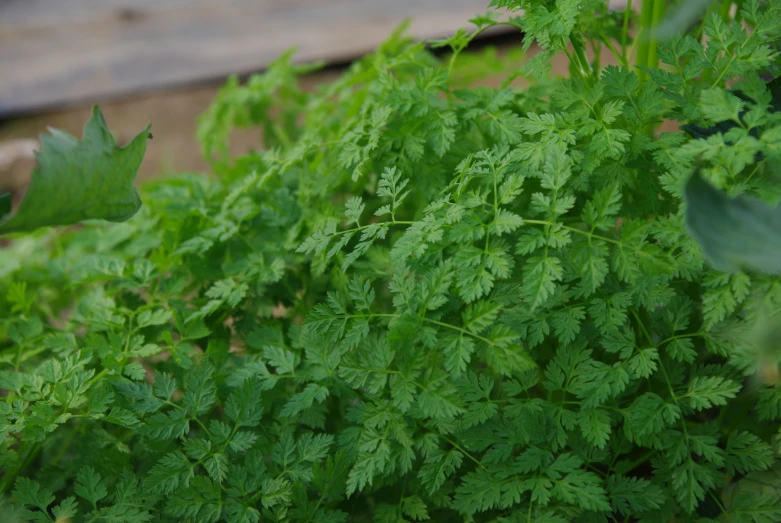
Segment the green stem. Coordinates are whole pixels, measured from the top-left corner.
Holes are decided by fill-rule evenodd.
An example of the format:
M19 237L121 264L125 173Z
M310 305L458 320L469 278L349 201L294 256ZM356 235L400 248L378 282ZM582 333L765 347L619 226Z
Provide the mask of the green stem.
M279 142L284 148L290 148L292 142L284 128L279 123L277 119L275 119L271 122L270 126Z
M643 66L648 69L655 69L658 65L657 49L658 43L655 36L656 28L662 20L665 14L666 8L666 0L643 0L641 10L641 23L636 62L637 66ZM641 69L639 75L642 83L648 80L648 73Z
M516 27L511 24L505 24L501 22L496 22L482 27L470 34L467 41L463 42L456 47L452 47L452 52L448 62L448 76L451 76L453 68L458 57L463 50L467 48L472 41L485 31L490 28L497 25L509 25L512 27Z
M12 472L7 470L0 482L0 494L5 494L13 485L18 475L22 473L37 456L41 450L42 446L42 442L37 442L30 448L24 452L24 457L20 457L17 467Z
M640 22L640 30L637 39L637 52L635 60L635 64L639 66L645 66L648 59L650 48L650 26L652 22L654 5L655 0L643 0L641 5ZM642 82L647 81L647 73L641 69L638 74Z
M585 53L585 49L580 39L572 34L570 36L570 41L572 44L580 71L583 77L587 79L592 77L592 68Z
M60 445L60 449L50 462L49 466L53 467L57 465L65 455L76 437L76 436L81 434L83 425L78 426L80 427L74 427L73 430L69 431L64 441Z
M613 55L621 64L625 68L629 69L629 65L626 59L625 54L623 50L619 51L612 43L608 38L603 41L604 44L610 51Z
M628 63L629 59L628 47L629 29L629 22L632 9L632 0L627 0L627 4L625 7L622 32L621 37L621 45L624 65L629 69Z
M656 450L651 450L639 458L632 462L626 463L620 463L618 467L617 465L614 470L617 475L624 475L650 460L654 456L659 452Z
M722 3L719 14L723 21L728 22L730 19L730 14L733 2L731 0L727 0Z
M656 37L656 30L663 20L666 10L666 0L655 0L649 36L650 40L650 47L646 66L650 69L654 69L658 67L658 59L657 50L659 43Z

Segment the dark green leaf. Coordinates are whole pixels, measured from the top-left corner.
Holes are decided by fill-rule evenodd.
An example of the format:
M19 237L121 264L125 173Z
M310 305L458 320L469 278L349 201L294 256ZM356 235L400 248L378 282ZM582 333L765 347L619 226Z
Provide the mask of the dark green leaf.
M730 198L710 185L697 172L686 185L686 200L687 204L686 225L688 230L697 241L713 266L720 271L738 271L743 269L772 274L781 273L781 208L773 208L758 200L742 196Z

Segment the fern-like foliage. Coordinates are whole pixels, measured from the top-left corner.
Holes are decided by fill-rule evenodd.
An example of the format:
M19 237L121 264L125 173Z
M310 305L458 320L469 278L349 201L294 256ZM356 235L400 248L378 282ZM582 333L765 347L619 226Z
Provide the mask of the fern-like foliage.
M398 33L332 83L304 92L296 78L310 69L293 65L289 54L243 86L231 79L200 123L200 139L220 178L190 175L158 181L145 187L144 208L128 223L20 237L0 252L2 350L0 354L0 460L3 521L241 522L450 521L552 522L775 521L781 517L777 449L781 416L778 345L781 286L777 275L712 270L684 226L683 188L694 169L725 192L777 201L781 112L761 73L775 71L781 24L778 2L742 1L737 21L711 9L697 32L667 41L657 52L664 66L641 75L624 63L633 41L618 30L635 16L609 12L607 2L493 1L503 11L474 18L477 33L503 22L517 27L542 50L498 87L463 85L458 71L473 32L434 43L452 52L442 60ZM264 128L263 150L233 159L224 154L230 128L250 125ZM573 60L570 79L543 79L552 54L566 52ZM619 66L580 60L586 45L612 47ZM698 131L652 132L665 119ZM535 80L530 87L517 88L517 77Z

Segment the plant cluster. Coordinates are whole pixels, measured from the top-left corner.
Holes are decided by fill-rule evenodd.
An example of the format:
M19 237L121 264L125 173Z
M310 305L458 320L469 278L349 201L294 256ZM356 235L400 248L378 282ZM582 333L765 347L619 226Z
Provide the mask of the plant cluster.
M665 2L644 1L639 19L629 10L614 13L603 0L493 0L495 12L473 19L476 29L424 47L398 33L331 83L304 92L296 81L313 67L295 65L288 54L245 84L229 80L199 124L199 139L218 176L191 174L161 179L143 187L144 206L128 222L18 235L0 253L0 390L0 460L3 521L382 522L408 521L556 522L781 521L779 331L781 269L767 256L746 266L752 228L764 228L766 244L777 238L759 219L745 225L746 210L778 201L781 146L780 99L765 79L778 65L781 7L775 0L712 4L690 29L657 42ZM514 25L541 50L496 88L462 82L463 52L476 34L499 23ZM236 159L227 155L230 130L238 126L262 129L262 148ZM702 223L748 226L725 248ZM570 55L570 78L549 79L550 59L559 52ZM603 66L585 50L609 50L618 65ZM663 121L683 124L685 131L657 132Z

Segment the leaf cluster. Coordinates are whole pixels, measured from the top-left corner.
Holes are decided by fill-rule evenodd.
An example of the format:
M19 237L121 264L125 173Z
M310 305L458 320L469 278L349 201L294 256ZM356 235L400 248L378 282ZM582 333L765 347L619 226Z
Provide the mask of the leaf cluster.
M781 287L778 275L711 267L686 228L685 186L695 168L713 186L772 205L777 198L781 126L772 91L760 75L776 66L780 22L778 2L742 1L741 24L709 12L701 25L705 39L679 35L658 49L664 66L641 75L623 62L605 67L579 59L578 45L626 46L606 2L493 1L510 15L488 14L472 20L479 32L500 23L515 25L544 50L496 87L463 84L460 55L475 35L465 32L434 44L452 51L443 60L399 32L332 82L307 92L297 82L307 70L286 55L244 84L230 80L200 121L199 138L219 177L191 174L158 180L143 187L144 207L128 222L22 236L0 251L0 460L3 521L231 522L464 521L473 522L776 521L781 515L778 444L781 440L781 385L778 348ZM233 159L226 155L230 129L247 126L264 130L259 150ZM553 53L573 51L571 78L543 79ZM651 132L665 119L703 132ZM741 97L726 88L738 81Z

